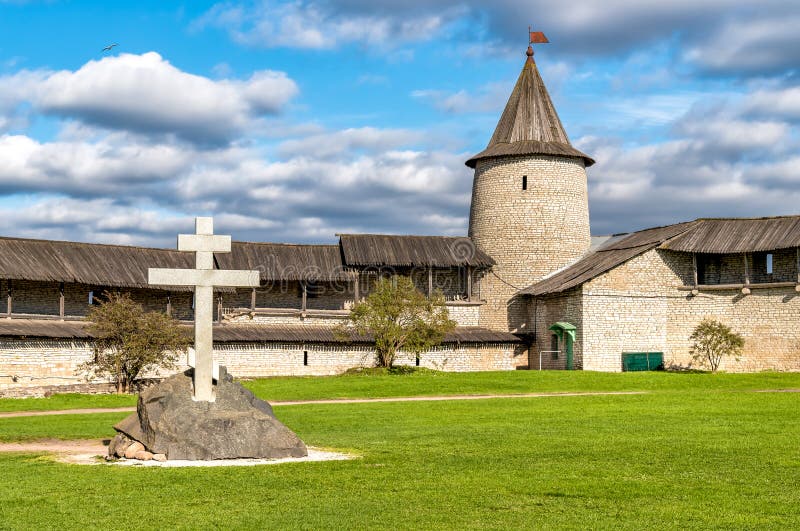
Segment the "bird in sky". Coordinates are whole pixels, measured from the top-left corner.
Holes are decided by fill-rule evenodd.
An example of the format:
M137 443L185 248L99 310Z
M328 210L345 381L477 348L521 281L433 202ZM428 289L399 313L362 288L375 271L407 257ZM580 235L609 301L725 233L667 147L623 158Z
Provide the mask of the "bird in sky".
M119 43L114 43L107 46L102 49L102 52L110 51L113 48L119 45L117 44Z

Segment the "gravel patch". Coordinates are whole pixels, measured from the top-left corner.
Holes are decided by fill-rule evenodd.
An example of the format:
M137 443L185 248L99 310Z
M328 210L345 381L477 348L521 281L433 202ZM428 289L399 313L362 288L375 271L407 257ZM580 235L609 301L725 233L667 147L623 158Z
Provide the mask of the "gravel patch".
M108 462L99 460L96 454L64 454L58 460L63 462L75 464L138 467L178 468L185 467L220 467L243 466L272 465L287 463L300 463L355 459L360 456L317 449L308 447L308 456L301 458L257 459L231 459L206 461L196 460L171 460L160 462L154 460L146 461L123 459Z

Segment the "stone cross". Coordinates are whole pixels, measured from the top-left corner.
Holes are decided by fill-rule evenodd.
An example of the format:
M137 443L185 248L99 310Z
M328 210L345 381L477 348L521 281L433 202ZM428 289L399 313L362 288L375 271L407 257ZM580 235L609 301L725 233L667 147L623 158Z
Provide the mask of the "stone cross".
M196 234L178 235L177 250L196 252L196 269L169 269L149 268L148 281L151 286L194 286L195 301L194 306L195 355L194 382L194 400L214 402L213 383L213 333L212 329L213 317L213 287L258 287L260 278L258 271L237 270L214 270L214 253L231 252L231 236L213 235L213 217L196 217Z

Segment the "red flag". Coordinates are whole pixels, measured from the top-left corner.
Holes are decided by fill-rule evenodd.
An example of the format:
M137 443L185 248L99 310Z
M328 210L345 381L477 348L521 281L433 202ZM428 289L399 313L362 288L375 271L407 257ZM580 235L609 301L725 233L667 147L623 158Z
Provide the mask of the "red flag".
M541 32L536 32L530 31L530 43L533 44L549 43L549 41L545 35Z

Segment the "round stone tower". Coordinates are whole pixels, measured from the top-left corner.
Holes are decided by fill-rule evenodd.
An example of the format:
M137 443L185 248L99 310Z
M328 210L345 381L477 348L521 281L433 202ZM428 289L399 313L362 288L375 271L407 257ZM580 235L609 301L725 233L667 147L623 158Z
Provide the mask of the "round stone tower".
M469 235L476 247L493 258L497 264L482 280L481 296L487 303L481 310L481 325L493 329L525 333L528 321L527 306L518 292L578 259L590 248L590 237L586 168L595 162L572 146L560 121L533 59L533 49L529 46L525 64L487 148L467 161L467 165L475 170L469 224Z

